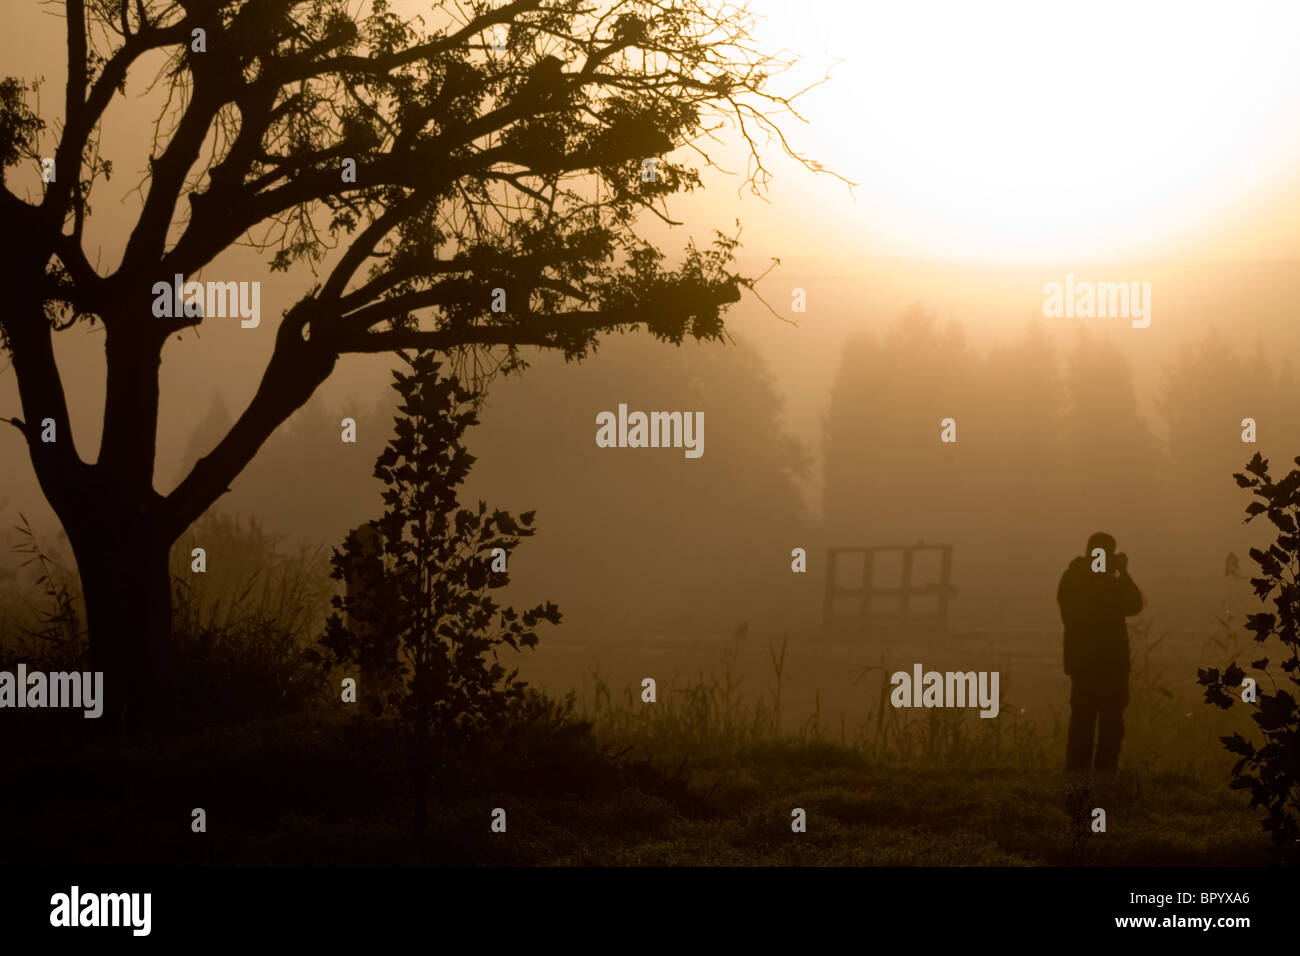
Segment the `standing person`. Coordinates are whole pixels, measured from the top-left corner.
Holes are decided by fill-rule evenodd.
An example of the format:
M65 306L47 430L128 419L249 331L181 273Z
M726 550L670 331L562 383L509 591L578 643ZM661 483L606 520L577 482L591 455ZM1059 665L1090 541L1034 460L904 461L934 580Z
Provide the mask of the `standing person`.
M1067 748L1067 770L1115 771L1124 730L1123 713L1129 698L1130 649L1125 618L1140 613L1144 599L1127 571L1127 555L1116 552L1115 537L1098 531L1087 540L1087 554L1074 558L1060 579L1057 596L1064 628L1064 667L1071 680L1071 711ZM1097 740L1095 759L1093 754L1094 732Z

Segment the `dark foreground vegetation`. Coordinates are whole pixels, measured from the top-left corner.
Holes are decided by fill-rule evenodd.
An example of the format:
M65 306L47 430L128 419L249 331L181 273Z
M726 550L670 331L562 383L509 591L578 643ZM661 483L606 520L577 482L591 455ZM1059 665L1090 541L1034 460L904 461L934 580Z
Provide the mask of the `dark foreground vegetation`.
M487 599L487 577L453 560L421 563L470 534L476 554L497 543L508 554L530 530L502 512L459 512L454 492L471 463L459 440L474 416L440 400L422 407L438 379L404 379L407 419L376 472L401 465L387 480L387 551L365 593L392 593L382 606L367 609L335 594L320 551L287 556L258 527L210 513L194 532L228 558L224 572L185 575L175 567L176 703L168 730L141 736L71 711L13 710L5 714L0 805L0 864L871 865L1259 865L1286 861L1294 851L1295 700L1283 689L1296 672L1296 565L1300 470L1274 480L1258 456L1241 479L1279 530L1277 545L1251 554L1261 571L1250 583L1277 611L1245 618L1257 649L1241 646L1240 623L1226 616L1200 683L1157 667L1149 624L1135 625L1126 757L1116 775L1066 776L1060 722L1025 719L1012 685L1003 685L1001 718L987 721L966 710L899 711L887 705L889 662L861 668L867 719L834 723L817 706L800 725L791 720L786 642L767 647L772 669L768 685L753 696L724 654L720 671L660 686L652 703L635 687L611 688L595 668L582 697L549 695L518 681L508 658L537 644L520 629L559 618L550 605L521 617ZM0 592L0 668L86 669L88 653L75 574L28 534L28 563ZM381 674L389 664L386 701L349 700L341 673ZM1245 692L1238 660L1268 654L1285 674L1271 678L1267 656L1249 663L1259 680L1258 706L1230 707ZM332 557L337 579L365 557L354 540ZM413 509L428 486L444 490L436 505ZM400 610L435 608L406 620ZM807 831L791 827L802 809ZM188 561L188 541L174 555Z
M1079 783L1040 767L942 765L926 767L875 760L857 747L807 739L772 740L714 753L660 752L653 757L601 739L559 704L532 696L501 738L485 746L473 761L450 763L437 774L424 843L412 843L402 740L381 727L296 716L254 720L135 744L83 744L9 752L0 806L0 861L6 865L243 863L248 864L647 865L1259 865L1275 860L1256 822L1223 782L1192 773L1127 771L1110 780ZM1092 833L1090 810L1099 805L1108 808L1108 833ZM791 809L808 811L808 832L791 833ZM507 810L507 833L491 832L491 813L495 807ZM207 810L207 833L190 832L193 807Z

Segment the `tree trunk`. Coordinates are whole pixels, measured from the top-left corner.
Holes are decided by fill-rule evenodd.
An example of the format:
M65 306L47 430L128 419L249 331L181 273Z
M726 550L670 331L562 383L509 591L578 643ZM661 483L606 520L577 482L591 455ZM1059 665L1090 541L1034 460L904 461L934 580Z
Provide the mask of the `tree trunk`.
M425 862L430 769L429 764L429 745L427 721L424 717L425 708L420 706L419 726L415 730L412 745L411 765L413 792L413 826L418 862Z
M174 649L171 637L171 584L169 570L170 543L158 529L158 522L121 514L108 520L98 520L70 531L82 585L88 626L92 669L104 673L104 717L112 727L140 730L166 727L176 716Z
M103 711L97 726L152 725L173 713L165 678L170 660L170 586L168 566L170 540L176 533L163 522L162 498L153 491L149 479L156 408L138 404L137 431L150 434L136 441L136 456L145 464L117 470L84 462L77 453L62 385L54 355L50 325L32 277L41 275L44 260L37 257L0 274L15 300L15 311L3 321L25 418L22 425L38 481L69 536L81 580L89 633L92 670L103 672ZM127 384L156 393L148 377L152 364L137 365L135 378L109 370L119 393ZM110 394L109 402L122 400ZM119 429L129 439L129 429Z
M43 257L0 265L0 286L13 283L17 319L0 320L11 353L25 419L21 424L40 485L68 534L81 575L93 669L104 673L104 723L141 731L167 727L177 713L176 656L171 634L170 546L221 495L274 429L307 401L333 369L338 353L326 342L303 339L302 330L311 316L306 306L291 311L277 333L277 348L251 404L216 449L199 461L184 482L165 499L153 489L159 395L158 374L165 329L125 306L113 321L102 315L106 330L107 387L99 459L91 465L77 454L39 284L30 280L43 269ZM56 430L53 440L43 439L47 423Z

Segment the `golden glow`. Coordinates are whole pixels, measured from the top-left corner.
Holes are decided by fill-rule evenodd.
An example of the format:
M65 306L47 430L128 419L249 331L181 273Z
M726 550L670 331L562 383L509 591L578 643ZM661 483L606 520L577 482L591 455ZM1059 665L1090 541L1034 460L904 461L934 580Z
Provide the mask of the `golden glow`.
M952 3L756 0L753 9L764 17L759 36L802 56L806 62L780 82L813 81L834 57L833 80L800 101L810 125L794 127L794 139L807 154L859 184L856 203L824 183L804 187L820 232L872 254L1019 262L1164 256L1189 253L1217 259L1260 232L1261 219L1278 216L1278 191L1292 189L1300 155L1300 5L1289 3L1190 4L1176 3ZM1279 238L1272 230L1270 257L1282 255Z

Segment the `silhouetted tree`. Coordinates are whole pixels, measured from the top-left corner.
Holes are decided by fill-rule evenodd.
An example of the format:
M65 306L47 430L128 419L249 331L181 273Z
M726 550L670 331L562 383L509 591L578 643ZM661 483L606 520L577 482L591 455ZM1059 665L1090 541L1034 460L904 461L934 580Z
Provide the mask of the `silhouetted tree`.
M515 587L557 598L565 608L569 627L620 633L687 633L734 628L737 620L751 617L772 628L790 627L802 612L798 601L813 590L803 583L810 576L790 573L791 547L808 547L811 522L799 493L807 454L788 430L778 389L757 353L744 343L687 343L680 349L642 337L617 339L602 345L600 359L573 370L557 356L542 356L524 377L495 382L470 445L482 464L469 483L491 500L535 506L549 517L547 534L536 543L536 560L514 577ZM691 459L679 448L611 449L596 446L596 413L616 410L622 402L632 411L668 410L703 414L702 457Z
M1135 488L1126 481L1125 475L1154 475L1160 460L1158 445L1139 409L1132 367L1114 342L1084 330L1079 332L1066 355L1064 429L1067 468L1072 485L1070 494L1097 514L1132 516L1151 513L1141 487Z
M966 345L959 325L941 326L919 306L914 306L882 335L859 334L847 343L831 393L825 436L826 516L833 538L844 544L950 543L956 546L954 572L961 585L960 611L999 620L1036 614L1026 593L1051 593L1059 549L1073 539L1054 537L1072 526L1085 529L1105 515L1128 529L1134 521L1149 519L1152 498L1161 490L1149 481L1134 489L1129 475L1150 475L1159 461L1155 440L1140 414L1130 366L1115 347L1095 336L1080 334L1061 362L1041 322L1030 323L1019 340L981 352ZM942 421L954 418L956 442L941 442Z
M1267 415L1269 394L1273 391L1273 374L1266 361L1253 366L1243 361L1230 340L1217 330L1211 330L1199 344L1182 346L1175 360L1166 366L1166 379L1159 404L1165 426L1168 463L1171 479L1170 490L1181 510L1200 505L1210 513L1225 513L1236 493L1231 482L1224 480L1239 463L1240 446L1236 439L1242 429L1242 420L1248 415L1263 423L1266 437L1273 429Z
M960 428L971 426L971 417L957 410L970 408L981 357L967 347L960 326L950 322L943 328L919 305L914 305L879 338L862 332L847 343L832 390L825 430L826 521L850 542L869 535L874 543L895 544L926 536L932 541L944 540L952 519L962 512L952 493L962 484L958 473L964 464ZM940 442L942 419L959 416L958 444Z
M395 386L402 398L394 436L376 462L375 475L385 483L383 516L372 525L383 542L377 549L353 531L341 552L334 555L332 576L358 588L332 603L347 616L332 615L320 643L327 653L310 652L310 658L336 665L354 664L372 683L362 682L358 693L375 713L391 712L410 742L416 837L424 834L429 776L444 759L499 726L511 702L520 699L525 685L496 659L499 647L536 647L539 623L559 624L560 612L550 601L521 612L498 605L488 592L508 584L507 562L521 539L532 535L533 512L514 517L505 511L460 508L457 491L475 460L462 443L465 430L477 422L470 395L453 377L441 378L431 352L410 359L410 375L395 371Z
M337 542L352 528L375 513L382 499L368 469L343 465L339 459L341 421L350 417L355 423L356 444L346 445L347 457L372 462L383 448L395 407L395 395L359 396L332 404L319 391L271 436L218 506L224 511L262 515L268 526L292 539L305 538L312 542Z
M432 22L403 20L384 0L140 0L120 3L67 0L67 72L61 117L37 116L33 88L13 78L0 82L0 165L53 170L35 200L0 187L0 218L5 224L0 283L8 293L0 334L16 375L23 417L11 421L25 436L40 485L67 532L83 579L94 667L110 672L107 706L146 708L163 700L170 645L168 546L227 489L271 434L331 374L340 355L417 348L455 354L469 365L492 346L505 349L489 361L511 367L516 347L532 344L581 358L603 332L643 329L667 341L719 338L723 310L749 281L730 270L734 241L688 248L676 268L637 231L642 211L667 220L663 199L700 184L699 171L671 155L728 117L753 151L751 186L760 190L768 178L753 137L776 129L767 115L788 105L767 83L784 64L752 50L750 14L698 0L633 0L603 7L583 0L437 1ZM202 315L155 316L156 283L193 276L234 244L251 242L282 272L304 262L314 269L310 286L283 314L259 387L230 429L168 494L153 487L161 354L168 339L203 322ZM85 249L92 190L113 171L99 148L109 106L153 81L166 93L138 212L115 269ZM103 325L107 374L98 459L85 461L74 443L52 334L82 323Z
M1219 590L1221 561L1225 549L1240 553L1252 544L1262 544L1256 528L1245 529L1235 517L1238 488L1229 477L1238 468L1242 449L1256 447L1265 458L1300 445L1294 410L1298 399L1285 365L1280 370L1258 342L1252 354L1239 348L1237 337L1211 328L1199 342L1185 345L1165 368L1165 382L1158 402L1165 433L1165 470L1161 479L1162 533L1167 550L1181 554L1177 576L1186 586L1185 606L1199 603ZM1246 419L1253 420L1254 446L1242 442Z
M214 392L208 411L193 431L182 458L182 464L177 480L181 480L190 471L201 456L226 434L230 427L232 420L220 392Z
M1234 475L1239 487L1251 489L1257 499L1246 506L1247 523L1264 514L1278 530L1276 541L1266 549L1252 548L1249 553L1261 572L1250 581L1258 598L1273 600L1274 611L1248 615L1246 626L1257 642L1280 641L1283 658L1279 666L1294 689L1300 689L1300 468L1275 480L1269 475L1268 462L1256 452L1243 474ZM1257 745L1237 733L1221 739L1227 749L1242 758L1232 768L1232 788L1249 790L1251 808L1262 807L1267 811L1262 827L1294 858L1300 856L1300 706L1295 695L1271 681L1272 693L1262 685L1270 663L1266 656L1249 664L1259 674L1253 719L1263 733L1263 745ZM1234 660L1222 673L1215 667L1198 671L1199 683L1206 687L1205 700L1226 709L1237 703L1244 692L1245 673Z

